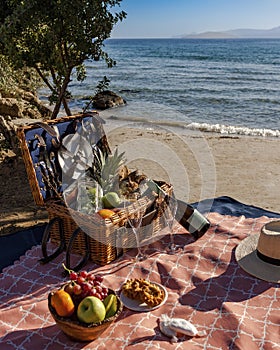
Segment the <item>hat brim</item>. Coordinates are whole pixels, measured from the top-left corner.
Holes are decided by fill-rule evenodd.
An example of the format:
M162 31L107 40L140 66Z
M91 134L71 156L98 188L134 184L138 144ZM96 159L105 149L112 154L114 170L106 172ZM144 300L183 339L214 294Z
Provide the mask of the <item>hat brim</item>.
M270 282L280 283L280 266L278 266L265 262L258 257L256 251L259 238L260 234L255 234L246 238L240 242L236 249L235 254L236 259L241 268L250 274L260 279Z

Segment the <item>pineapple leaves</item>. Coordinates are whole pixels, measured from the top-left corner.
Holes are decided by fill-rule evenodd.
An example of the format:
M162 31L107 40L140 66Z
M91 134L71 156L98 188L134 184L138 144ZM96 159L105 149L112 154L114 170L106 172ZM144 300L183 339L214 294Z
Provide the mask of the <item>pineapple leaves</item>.
M95 147L93 151L94 151L94 157L92 166L89 170L91 175L99 184L105 193L112 191L116 191L118 186L119 180L119 171L125 160L124 157L125 151L119 154L117 149L115 149L114 153L106 156L102 152L98 147Z

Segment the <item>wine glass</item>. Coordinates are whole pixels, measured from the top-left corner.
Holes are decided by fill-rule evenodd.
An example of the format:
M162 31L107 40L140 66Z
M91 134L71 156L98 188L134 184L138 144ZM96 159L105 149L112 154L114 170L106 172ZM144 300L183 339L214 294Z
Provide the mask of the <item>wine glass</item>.
M165 221L169 229L170 239L170 241L166 250L167 253L172 254L176 253L177 252L181 250L180 246L176 245L174 241L173 230L174 223L175 217L177 211L178 205L177 201L174 195L168 198L168 200L166 208L165 208L163 213Z
M127 213L127 222L129 226L130 226L135 237L137 247L138 251L136 256L135 259L137 261L142 261L146 259L147 257L142 251L140 247L140 241L139 236L143 217L144 213L143 208L139 207L134 209L132 214L129 213L129 209L127 208L132 204L126 200L124 200L123 203Z

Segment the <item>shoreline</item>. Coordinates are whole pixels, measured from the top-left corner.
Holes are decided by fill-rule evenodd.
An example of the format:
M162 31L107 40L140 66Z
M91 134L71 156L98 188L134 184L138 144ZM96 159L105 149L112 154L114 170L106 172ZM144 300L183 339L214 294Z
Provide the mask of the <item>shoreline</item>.
M184 120L178 119L152 119L145 117L134 115L127 114L126 109L125 111L126 105L117 107L102 111L98 111L101 117L103 117L105 121L112 122L122 124L126 123L130 123L145 124L160 127L165 127L176 128L185 132L192 132L214 133L218 135L237 136L267 137L276 138L280 138L280 130L276 129L253 127L235 125L221 124L210 124L206 122L196 122L188 119Z
M276 138L259 137L242 135L223 135L215 133L203 132L182 133L178 134L171 129L161 130L157 129L131 128L108 126L104 126L112 150L117 146L128 153L128 157L132 167L137 168L154 179L170 182L174 185L175 193L180 199L193 203L206 199L224 196L229 196L245 204L256 206L275 212L280 212L280 202L277 194L280 187L280 139Z

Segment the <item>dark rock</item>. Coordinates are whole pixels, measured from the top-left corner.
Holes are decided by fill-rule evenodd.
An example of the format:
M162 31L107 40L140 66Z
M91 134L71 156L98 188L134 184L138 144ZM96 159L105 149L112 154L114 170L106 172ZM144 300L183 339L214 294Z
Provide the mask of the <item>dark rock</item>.
M14 98L1 98L0 101L0 114L2 115L6 115L12 117L12 118L21 117L23 116L23 104L16 99Z
M34 119L47 118L51 116L51 110L44 106L42 102L38 98L36 94L29 91L25 91L16 87L15 90L9 94L7 94L0 96L0 115L13 118L11 119L25 118Z
M92 105L94 108L102 110L122 105L126 104L126 101L120 96L113 92L109 90L108 90L97 93L92 100Z

